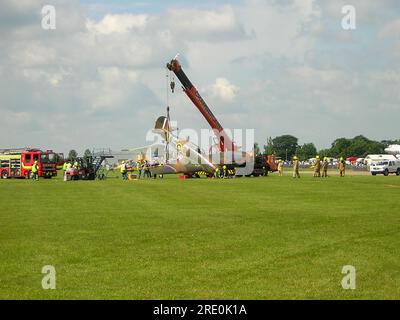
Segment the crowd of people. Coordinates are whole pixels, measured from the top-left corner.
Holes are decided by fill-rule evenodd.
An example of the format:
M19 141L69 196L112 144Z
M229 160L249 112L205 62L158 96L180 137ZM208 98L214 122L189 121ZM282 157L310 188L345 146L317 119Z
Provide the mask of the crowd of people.
M318 154L310 167L314 169L313 176L316 177L328 177L329 159L325 156L322 161ZM293 178L300 178L300 161L297 156L294 156L292 162L293 172L292 174ZM342 156L338 161L337 166L339 173L340 177L344 177L346 169L346 162ZM278 172L279 176L283 176L284 164L283 160L278 160Z
M156 177L157 176L152 175L151 170L150 171L151 166L158 165L158 163L152 163L146 160L139 160L135 163L132 163L129 165L124 161L121 162L120 169L121 175L123 180L128 180L128 172L136 171L136 179L140 179Z

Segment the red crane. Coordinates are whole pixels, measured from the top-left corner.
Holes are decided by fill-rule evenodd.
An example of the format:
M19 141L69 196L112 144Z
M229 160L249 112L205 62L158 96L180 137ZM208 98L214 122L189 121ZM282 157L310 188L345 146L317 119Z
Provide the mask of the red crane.
M220 152L230 151L232 152L235 150L233 141L231 139L226 133L223 128L199 93L195 86L191 82L182 69L181 65L177 59L172 59L170 63L167 64L167 68L175 74L180 81L183 87L183 90L190 99L198 109L214 131L217 135L219 139L219 146Z

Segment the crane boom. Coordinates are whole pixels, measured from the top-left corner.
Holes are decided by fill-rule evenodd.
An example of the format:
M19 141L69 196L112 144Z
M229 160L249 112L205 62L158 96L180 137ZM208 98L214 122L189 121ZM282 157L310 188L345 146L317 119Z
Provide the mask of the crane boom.
M219 138L219 148L221 152L228 151L234 151L234 146L233 142L230 138L225 132L224 129L212 112L204 100L201 96L196 88L191 82L184 72L178 60L174 59L169 63L167 64L167 68L175 74L181 83L184 91L189 98L198 109L214 131L217 131Z

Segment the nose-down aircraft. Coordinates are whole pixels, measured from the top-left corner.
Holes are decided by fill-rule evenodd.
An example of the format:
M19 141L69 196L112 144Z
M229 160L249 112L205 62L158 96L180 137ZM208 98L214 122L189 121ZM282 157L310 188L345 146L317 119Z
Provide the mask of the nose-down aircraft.
M214 146L210 146L210 149L206 152L188 140L179 139L172 131L170 126L169 109L169 105L167 108L167 116L161 116L156 121L155 127L153 131L158 134L163 138L163 142L146 147L133 150L131 151L135 153L139 153L138 158L144 159L148 160L148 166L152 175L174 173L183 173L186 177L198 176L198 172L202 172L209 176L213 176L218 166L226 166L229 172L236 172L236 176L265 175L270 171L276 171L276 165L274 156L259 156L255 157L254 152L246 152L242 150L240 146L235 143L214 115L196 88L191 82L184 72L179 62L176 57L167 64L167 69L175 74L181 83L183 91L197 108L205 119L209 124L217 141ZM175 83L171 82L171 90L174 91ZM157 153L155 161L151 158ZM156 147L156 152L151 151Z

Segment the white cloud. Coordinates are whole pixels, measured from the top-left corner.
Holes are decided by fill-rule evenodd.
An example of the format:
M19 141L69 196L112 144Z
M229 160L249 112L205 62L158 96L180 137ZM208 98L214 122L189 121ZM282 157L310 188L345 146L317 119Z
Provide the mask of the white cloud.
M168 13L169 26L176 32L185 34L189 33L194 34L205 34L210 35L210 33L228 33L237 30L238 26L238 22L233 9L231 6L224 6L215 10L204 10L181 8L183 9L171 9Z
M37 68L24 68L22 71L23 76L28 80L33 83L47 83L54 87L55 87L59 86L62 81L68 76L71 74L62 68L61 68L52 72L48 72Z
M232 102L235 98L239 90L240 89L236 86L232 84L225 78L220 77L216 79L214 84L209 87L207 91L209 91L212 96L217 98L224 102Z
M380 33L380 35L381 37L398 38L400 37L400 19L396 19L398 20L391 21L386 24L385 24Z
M139 77L135 71L113 67L100 67L97 69L98 75L98 80L94 81L90 81L83 83L83 94L85 94L89 105L92 110L106 109L107 110L118 110L125 104L129 104L129 100L130 92L137 82Z
M44 66L53 64L57 58L57 53L55 48L46 46L38 41L27 41L25 42L19 42L14 45L9 52L9 58L12 63L19 66L26 67Z
M87 23L87 28L92 32L96 32L102 34L120 33L124 33L129 32L133 30L143 30L146 26L149 18L148 15L118 14L107 14L101 21L97 23L89 19Z
M296 77L298 77L299 81L306 82L310 82L314 84L328 84L326 85L337 83L335 84L339 84L345 80L345 76L343 72L338 70L328 69L322 70L307 66L302 66L290 69L290 73Z

